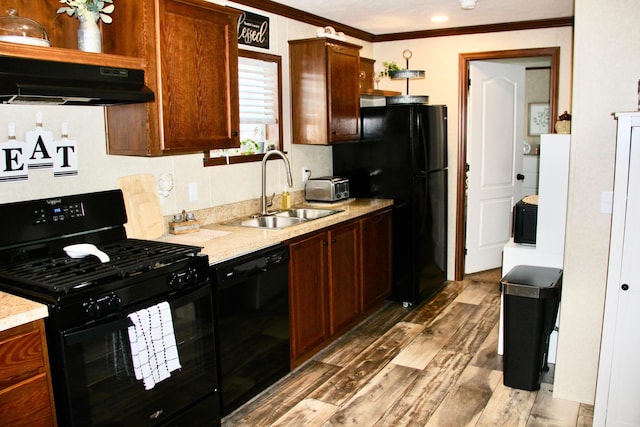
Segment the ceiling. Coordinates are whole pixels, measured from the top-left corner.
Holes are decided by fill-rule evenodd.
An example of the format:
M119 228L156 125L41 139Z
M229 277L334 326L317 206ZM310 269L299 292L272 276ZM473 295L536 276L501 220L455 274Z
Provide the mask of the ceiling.
M474 10L461 10L459 0L322 0L318 1L304 0L275 0L274 2L354 28L375 35L390 34L463 27L572 17L574 13L574 0L478 0ZM430 20L435 15L448 15L448 21L441 23L435 23Z

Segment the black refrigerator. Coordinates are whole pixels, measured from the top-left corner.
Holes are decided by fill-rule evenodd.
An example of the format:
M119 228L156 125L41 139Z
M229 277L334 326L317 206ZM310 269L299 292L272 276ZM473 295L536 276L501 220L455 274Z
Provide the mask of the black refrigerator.
M447 245L447 107L421 104L403 104L380 107L361 107L362 133L360 141L333 145L333 174L350 178L350 193L351 197L384 198L393 199L393 285L390 299L412 305L431 297L442 288L446 279Z

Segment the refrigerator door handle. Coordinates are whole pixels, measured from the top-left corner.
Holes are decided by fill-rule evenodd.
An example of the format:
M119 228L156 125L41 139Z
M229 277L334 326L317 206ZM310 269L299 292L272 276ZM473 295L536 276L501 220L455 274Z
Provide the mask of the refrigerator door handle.
M429 207L429 192L427 187L428 183L428 179L425 178L423 185L424 187L424 192L422 195L423 200L422 201L422 209L421 224L420 226L421 230L421 234L428 232L428 225L427 214Z
M418 154L422 157L422 164L420 165L416 164L418 159L417 155L414 151L414 171L417 173L426 174L428 171L428 156L427 137L423 123L423 114L418 112L417 117L417 125L419 136L419 141L418 146L422 152Z

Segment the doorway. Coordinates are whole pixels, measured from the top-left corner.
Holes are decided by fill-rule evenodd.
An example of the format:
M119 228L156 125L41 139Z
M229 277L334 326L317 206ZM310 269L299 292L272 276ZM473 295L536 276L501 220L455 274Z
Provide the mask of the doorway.
M470 62L478 60L486 61L491 60L520 59L536 57L550 57L549 114L551 118L557 117L557 99L558 95L560 47L542 48L470 53L459 54L459 94L458 153L456 198L455 243L455 264L454 280L462 280L465 268L466 224L466 213L467 209L466 198L467 156L468 99L469 91L469 70Z

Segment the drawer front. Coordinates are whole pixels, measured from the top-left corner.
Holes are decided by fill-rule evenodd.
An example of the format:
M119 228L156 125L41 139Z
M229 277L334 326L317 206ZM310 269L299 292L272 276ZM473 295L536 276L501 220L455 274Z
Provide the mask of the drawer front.
M0 419L3 425L12 426L53 426L55 422L51 409L48 382L45 374L41 374L24 382L19 385L2 390L0 390Z
M5 335L0 335L0 390L9 387L35 375L44 373L44 358L40 332L37 328L11 336Z

